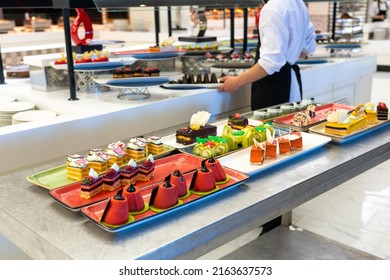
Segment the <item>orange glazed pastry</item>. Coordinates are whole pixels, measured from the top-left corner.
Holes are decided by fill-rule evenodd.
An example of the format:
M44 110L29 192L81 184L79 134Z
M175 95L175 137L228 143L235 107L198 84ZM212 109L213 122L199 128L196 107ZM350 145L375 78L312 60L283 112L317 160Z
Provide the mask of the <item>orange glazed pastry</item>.
M138 180L143 181L148 181L152 178L155 167L155 162L153 157L152 154L150 154L144 163L139 166L138 167Z
M271 142L267 140L265 146L266 144L265 156L266 154L266 159L276 159L277 157L277 144L276 140L274 140Z
M254 144L251 148L250 155L250 164L257 165L261 165L264 161L265 157L265 153L266 145L257 141L254 138Z
M142 195L136 187L132 184L127 188L125 188L123 192L123 196L127 198L129 212L137 212L142 211L145 207L145 203Z
M209 192L215 189L216 189L216 183L213 171L209 170L206 166L204 162L203 162L202 166L200 169L196 170L192 178L190 186L190 190L197 192Z
M107 170L107 171L103 176L103 190L112 191L116 189L120 186L121 186L121 174L119 168L119 167L115 162L111 167L111 168Z
M188 190L186 180L182 174L179 170L176 170L171 174L170 179L170 183L174 185L175 185L178 195L179 198L184 196L186 195Z
M291 146L291 150L294 151L301 151L303 147L303 145L302 136L300 132L296 131L292 132L291 132L289 136Z
M129 215L128 202L126 198L122 196L122 194L123 190L121 188L115 196L110 198L104 210L101 218L100 221L104 222L110 225L116 225L114 226L126 224L129 220Z
M73 180L81 180L86 176L88 175L89 170L88 166L89 162L81 156L77 154L76 155L72 155L68 156L67 160L66 169L67 178Z
M179 202L178 198L178 194L175 185L174 185L169 182L169 178L166 178L164 182L160 183L158 186L153 189L150 198L149 205L154 207L158 209L167 209L174 206Z
M216 182L223 182L227 180L227 176L225 171L224 169L218 160L213 157L209 157L211 158L205 160L205 164L207 168L213 172L214 176Z
M136 163L132 158L128 163L126 167L122 170L121 171L121 183L128 186L136 182L138 173L138 167Z
M290 155L291 153L290 139L282 137L278 139L279 150L279 154L282 155Z
M99 193L102 189L103 184L103 180L97 173L93 168L91 168L88 175L84 178L81 184L80 197L82 198L89 199Z

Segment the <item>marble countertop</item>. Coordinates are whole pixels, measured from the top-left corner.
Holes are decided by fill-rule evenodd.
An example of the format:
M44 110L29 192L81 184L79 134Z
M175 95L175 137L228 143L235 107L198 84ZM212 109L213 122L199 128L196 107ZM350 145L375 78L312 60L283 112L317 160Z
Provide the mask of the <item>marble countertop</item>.
M387 125L363 137L343 144L329 143L320 149L256 176L252 176L247 182L203 203L195 205L168 217L164 220L152 223L118 234L109 233L99 228L80 214L66 209L50 197L47 190L33 185L26 180L26 176L57 166L63 162L53 162L49 164L28 169L0 177L0 218L2 222L0 232L35 259L194 259L218 247L313 198L349 179L390 158L390 125Z

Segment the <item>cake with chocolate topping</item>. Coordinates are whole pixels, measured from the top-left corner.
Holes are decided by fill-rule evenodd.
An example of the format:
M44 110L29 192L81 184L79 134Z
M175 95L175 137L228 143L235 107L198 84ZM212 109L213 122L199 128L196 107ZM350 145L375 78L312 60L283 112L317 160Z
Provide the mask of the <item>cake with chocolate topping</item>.
M388 109L385 103L383 102L379 102L377 106L377 119L380 120L387 120L388 118Z
M217 127L213 125L207 124L207 122L211 115L207 112L201 111L192 116L188 127L183 127L176 131L176 142L181 144L188 145L196 142L196 138L198 137L202 138L206 138L210 135L215 137L217 133Z
M228 125L234 129L238 129L240 130L245 128L248 124L248 118L238 113L233 114L235 115L230 115L228 118Z

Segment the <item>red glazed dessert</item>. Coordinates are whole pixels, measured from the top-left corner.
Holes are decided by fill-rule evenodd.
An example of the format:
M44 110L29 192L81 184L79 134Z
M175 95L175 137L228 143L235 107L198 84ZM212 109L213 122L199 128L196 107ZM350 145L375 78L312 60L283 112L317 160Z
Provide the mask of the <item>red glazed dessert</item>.
M136 187L132 184L130 184L130 186L123 191L123 196L127 199L128 203L128 211L131 212L137 212L142 211L145 207L145 205L144 200L142 195Z
M110 225L121 225L127 223L129 219L128 202L126 198L122 196L122 191L124 190L119 190L117 194L113 197L110 198L102 215L101 220L101 221L106 223Z
M276 159L277 157L277 144L275 140L271 142L267 141L266 142L266 159Z
M302 150L303 147L302 136L300 132L291 132L290 136L288 137L290 138L291 150L295 151L299 151Z
M170 179L170 183L174 185L175 185L178 195L179 198L184 196L186 195L188 190L186 180L182 174L179 170L175 170L171 175Z
M192 178L191 182L190 189L196 192L209 192L215 189L216 187L216 183L213 171L209 170L203 162L202 167L196 171L195 172Z
M286 138L279 138L278 140L279 150L279 154L282 155L290 155L291 153L291 149L290 140Z
M165 181L161 183L156 187L153 189L150 198L149 205L154 207L158 209L167 209L174 206L178 203L178 194L175 185L171 184L170 182L169 175L165 180Z
M254 139L255 144L251 147L250 156L250 164L256 165L260 165L264 162L265 156L265 150L266 148L264 143L260 143L258 142Z
M148 181L152 178L155 167L155 162L153 157L152 154L150 154L144 163L138 167L138 180L144 181Z
M128 186L136 182L138 173L138 168L136 163L132 158L128 163L126 167L121 171L121 183L124 185Z
M226 173L224 169L218 160L213 157L208 158L210 159L205 160L205 164L207 168L213 172L214 176L216 182L221 182L226 181L227 177Z

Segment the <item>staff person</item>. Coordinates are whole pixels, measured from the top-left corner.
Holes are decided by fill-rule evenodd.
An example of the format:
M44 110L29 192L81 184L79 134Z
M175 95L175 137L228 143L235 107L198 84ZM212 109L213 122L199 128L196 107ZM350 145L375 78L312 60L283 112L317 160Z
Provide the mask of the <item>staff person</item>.
M260 51L260 59L249 69L238 76L226 76L220 79L224 83L220 86L220 90L232 93L236 91L243 86L255 82L259 84L256 90L252 90L251 106L253 110L283 103L297 101L302 99L302 89L299 68L296 63L299 58L315 51L316 47L316 37L314 25L310 21L308 9L303 0L271 0L262 2L268 2L262 9L259 24L259 34L261 42Z
M378 0L374 0L371 4L369 11L369 13L373 22L383 21L385 20L387 16L387 12L390 6L390 1Z

